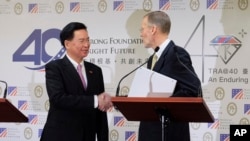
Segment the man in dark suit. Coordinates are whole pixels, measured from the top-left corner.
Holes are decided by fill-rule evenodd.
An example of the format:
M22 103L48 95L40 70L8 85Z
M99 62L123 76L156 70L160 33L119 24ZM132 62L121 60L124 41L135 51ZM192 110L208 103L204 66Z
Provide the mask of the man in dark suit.
M156 53L158 59L152 69L157 72L177 80L177 84L172 97L193 97L202 96L201 89L201 83L194 70L190 56L187 51L183 48L176 46L173 41L168 38L171 26L171 22L169 16L165 13L161 11L155 11L145 15L142 22L141 27L141 35L144 44L146 48L150 47L154 49L159 46L159 50ZM190 141L189 123L185 123L175 122L170 121L167 126L166 132L165 136L167 141ZM162 129L160 121L156 122L140 122L139 129L139 141L162 141ZM147 65L148 68L151 68L153 56L151 56Z
M101 68L91 63L84 61L84 58L88 55L90 46L90 40L88 34L87 28L83 23L73 22L64 27L60 34L61 44L66 48L66 54L64 58L52 61L46 65L46 86L49 98L50 106L46 123L41 137L41 141L96 141L96 136L99 141L108 141L108 125L106 112L112 105L110 95L104 92L104 82ZM78 66L81 66L78 71Z

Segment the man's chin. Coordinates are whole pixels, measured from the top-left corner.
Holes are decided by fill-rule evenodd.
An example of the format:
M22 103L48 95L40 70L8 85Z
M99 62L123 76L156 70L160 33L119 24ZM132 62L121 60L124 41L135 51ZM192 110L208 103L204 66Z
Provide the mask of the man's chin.
M84 58L88 56L88 53L83 53L85 54L82 54L83 59Z

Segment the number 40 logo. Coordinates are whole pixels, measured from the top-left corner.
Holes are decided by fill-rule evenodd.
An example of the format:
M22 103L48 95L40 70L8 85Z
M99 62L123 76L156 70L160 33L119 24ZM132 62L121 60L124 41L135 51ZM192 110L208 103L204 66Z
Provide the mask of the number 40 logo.
M53 59L55 59L54 60L59 58L64 54L65 50L64 48L60 49L60 51L54 56L49 55L46 51L46 47L45 46L48 41L53 38L58 40L59 41L60 41L59 37L60 33L60 30L58 29L49 29L42 33L41 29L35 29L30 35L13 54L13 62L33 62L35 66L40 66L35 68L25 67L32 70L39 70L44 68L45 67L40 65L48 62ZM34 41L34 52L33 52L29 54L25 53L29 48L30 50L31 45Z

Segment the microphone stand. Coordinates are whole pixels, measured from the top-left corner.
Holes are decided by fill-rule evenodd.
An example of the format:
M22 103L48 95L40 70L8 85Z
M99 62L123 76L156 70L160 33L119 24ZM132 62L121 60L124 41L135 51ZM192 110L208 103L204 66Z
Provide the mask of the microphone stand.
M139 68L146 64L148 61L148 60L142 64L127 74L121 78L121 79L118 84L116 92L116 97L118 97L119 96L120 84L122 80L135 71Z
M7 94L7 82L0 80L0 82L4 83L5 84L5 88L3 98L6 98Z
M120 84L122 80L135 71L139 68L146 64L147 62L148 64L148 60L142 64L141 65L137 67L133 70L121 78L121 79L118 84L116 92L116 97L118 97L119 96ZM154 50L154 53L153 56L159 49L158 45Z

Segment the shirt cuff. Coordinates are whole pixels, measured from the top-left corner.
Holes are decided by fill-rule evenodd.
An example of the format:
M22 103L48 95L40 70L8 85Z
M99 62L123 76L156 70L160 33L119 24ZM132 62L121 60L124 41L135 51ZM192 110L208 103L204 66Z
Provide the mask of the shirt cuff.
M94 108L97 108L98 106L98 99L97 95L94 95Z

